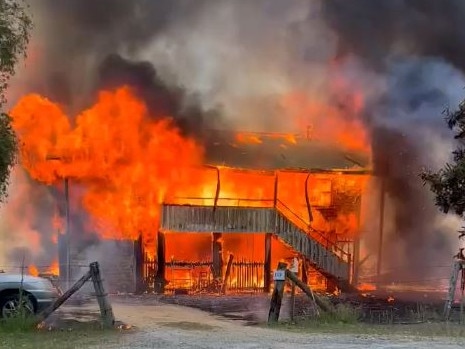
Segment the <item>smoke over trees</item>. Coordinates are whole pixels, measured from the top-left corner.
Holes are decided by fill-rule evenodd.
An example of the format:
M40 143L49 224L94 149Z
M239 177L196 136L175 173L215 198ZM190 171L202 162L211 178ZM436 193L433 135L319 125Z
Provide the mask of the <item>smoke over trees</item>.
M445 167L437 171L426 171L421 174L422 179L429 185L431 190L435 195L435 201L437 206L445 213L451 211L461 217L463 217L465 212L465 150L463 147L463 142L465 138L465 101L463 101L457 110L452 112L447 112L447 120L449 128L455 132L455 138L459 143L458 148L453 151L453 162L445 165Z

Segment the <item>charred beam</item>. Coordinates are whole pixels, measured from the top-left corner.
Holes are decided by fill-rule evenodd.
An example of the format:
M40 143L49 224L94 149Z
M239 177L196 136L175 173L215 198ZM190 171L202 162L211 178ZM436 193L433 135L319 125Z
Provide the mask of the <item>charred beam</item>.
M157 238L157 259L158 265L157 272L155 278L155 291L162 294L165 290L166 280L165 276L166 268L166 253L165 238L164 234L160 231L158 231Z
M213 233L212 236L212 252L213 270L213 274L214 278L221 278L222 276L222 269L223 265L222 254L222 234L220 233Z
M146 287L144 280L144 255L143 248L142 233L139 237L134 243L134 248L135 268L136 288L135 293L140 294L144 292Z
M312 222L313 220L313 215L312 215L310 202L308 190L308 181L310 177L311 173L312 172L309 172L306 178L305 183L305 197L307 209L309 222Z
M229 257L226 270L225 275L223 282L221 293L224 294L226 293L227 285L227 283L229 279L233 262L234 256L233 254L230 254Z
M265 234L265 243L264 276L264 290L265 294L270 292L271 284L271 261L272 239L272 234L267 233L269 234Z

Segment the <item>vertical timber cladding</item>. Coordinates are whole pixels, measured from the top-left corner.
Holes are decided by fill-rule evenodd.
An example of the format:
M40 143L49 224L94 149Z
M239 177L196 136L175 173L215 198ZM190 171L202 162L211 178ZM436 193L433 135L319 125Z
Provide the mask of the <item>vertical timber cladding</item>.
M232 233L273 233L275 230L275 210L271 208L230 207L195 206L167 205L163 205L162 224L162 229L166 231L185 232L203 232Z
M209 206L177 205L164 204L162 213L161 230L176 232L205 232L228 233L271 233L276 235L289 246L309 259L318 270L342 280L349 280L349 263L341 258L331 246L327 247L314 239L288 219L285 215L275 208L228 207L222 206L215 207Z
M105 290L110 293L126 292L131 293L136 290L136 274L134 252L134 241L130 240L102 240L91 243L83 241L78 241L75 239L70 245L71 285L88 271L90 262L98 261L105 286ZM94 288L89 284L80 289L84 293L92 293ZM59 256L59 265L66 265L63 254ZM64 243L59 241L59 246Z

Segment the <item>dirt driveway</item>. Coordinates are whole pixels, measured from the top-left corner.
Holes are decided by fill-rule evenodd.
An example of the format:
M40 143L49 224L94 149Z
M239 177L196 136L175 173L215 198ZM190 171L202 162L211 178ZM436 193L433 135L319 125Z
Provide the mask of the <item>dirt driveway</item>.
M412 348L437 348L441 349L452 348L464 348L464 339L421 339L409 336L383 336L361 335L331 334L297 333L246 325L240 321L224 319L199 310L180 306L163 304L155 305L128 304L114 303L114 312L117 319L136 326L137 330L115 339L109 339L103 344L97 345L92 348L129 348L134 349L141 348L180 349L189 348L193 349L226 348L248 349L257 348L263 349L272 348L280 349L319 348L331 349L342 348L346 349L355 348Z

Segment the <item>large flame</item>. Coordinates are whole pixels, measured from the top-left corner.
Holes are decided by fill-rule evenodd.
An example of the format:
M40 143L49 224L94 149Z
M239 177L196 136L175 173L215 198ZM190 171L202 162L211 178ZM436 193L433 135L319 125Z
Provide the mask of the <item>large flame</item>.
M134 96L129 88L123 87L113 91L104 91L99 94L96 104L81 113L73 120L66 115L60 106L47 99L35 94L24 96L11 112L14 127L21 141L21 162L32 178L47 184L55 183L67 177L86 186L82 203L94 219L94 223L103 237L135 239L142 231L148 239L156 231L159 206L168 191L174 188L178 189L195 183L195 179L190 176L190 167L202 163L203 149L192 140L181 136L168 117L163 115L149 115L146 106Z

